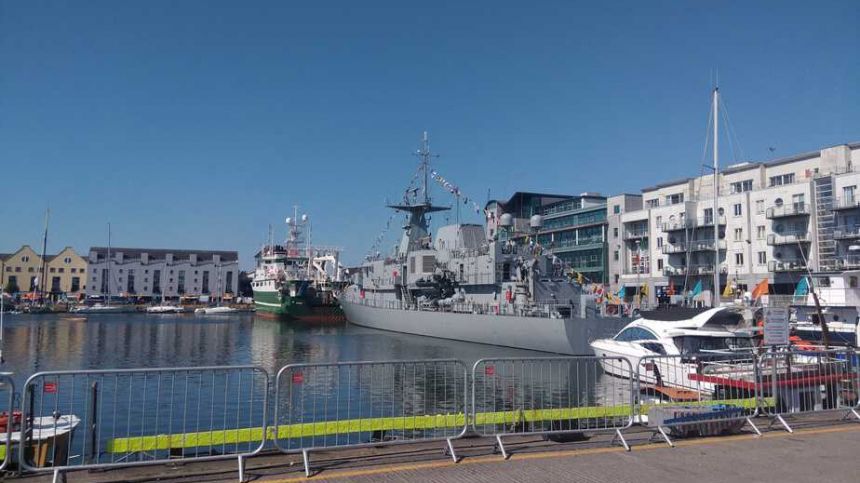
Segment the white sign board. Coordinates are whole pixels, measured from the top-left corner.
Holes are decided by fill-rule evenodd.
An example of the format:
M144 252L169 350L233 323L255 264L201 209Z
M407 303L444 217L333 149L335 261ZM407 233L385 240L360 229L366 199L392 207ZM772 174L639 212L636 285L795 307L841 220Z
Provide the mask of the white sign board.
M787 307L774 307L767 309L765 314L764 337L764 345L768 346L779 345L788 345L790 332L789 319L789 312Z

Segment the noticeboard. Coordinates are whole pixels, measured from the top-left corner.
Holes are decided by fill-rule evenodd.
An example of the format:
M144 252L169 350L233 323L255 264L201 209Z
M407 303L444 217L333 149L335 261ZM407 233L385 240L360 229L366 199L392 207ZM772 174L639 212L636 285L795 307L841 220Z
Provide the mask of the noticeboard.
M779 345L788 345L790 332L788 308L784 307L768 308L765 313L764 338L764 344L768 346Z

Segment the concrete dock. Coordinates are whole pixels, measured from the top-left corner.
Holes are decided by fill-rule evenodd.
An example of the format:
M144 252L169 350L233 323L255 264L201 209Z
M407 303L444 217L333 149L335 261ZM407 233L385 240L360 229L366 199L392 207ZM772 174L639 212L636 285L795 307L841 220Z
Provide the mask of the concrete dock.
M821 480L831 482L856 482L860 476L860 466L855 451L860 444L860 423L831 414L793 421L794 433L785 432L775 426L760 437L751 432L728 436L677 440L675 449L655 440L649 441L652 433L638 429L627 434L634 448L630 453L611 445L609 436L598 435L585 442L557 443L534 437L511 438L506 446L514 455L507 461L494 451L493 441L485 438L463 439L455 444L461 462L455 464L443 451L444 443L318 452L311 453L314 481L434 481L520 482L532 480L605 482L718 483L735 480L749 482L806 482ZM237 482L236 460L152 466L88 472L82 471L68 473L68 482L111 482ZM265 454L247 460L247 480L268 483L306 481L300 455ZM50 474L21 476L20 481L35 482L50 481Z

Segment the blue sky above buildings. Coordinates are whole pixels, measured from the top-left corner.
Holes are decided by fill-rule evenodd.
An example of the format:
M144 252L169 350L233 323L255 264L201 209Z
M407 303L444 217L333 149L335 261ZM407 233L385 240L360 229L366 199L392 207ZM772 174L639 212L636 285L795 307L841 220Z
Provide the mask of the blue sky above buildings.
M39 242L45 207L53 210L49 250L105 244L108 220L117 246L238 249L246 262L265 239L269 222L283 238L283 220L297 203L312 217L314 241L344 247L347 261L360 260L389 217L384 201L397 199L417 166L413 155L423 130L429 131L439 173L481 203L522 190L568 193L598 191L607 194L635 191L660 181L700 173L714 69L742 150L724 150L723 163L774 158L860 140L859 4L855 2L610 2L455 2L35 2L0 3L0 252ZM436 186L435 199L446 204L451 198ZM396 242L393 229L385 246Z

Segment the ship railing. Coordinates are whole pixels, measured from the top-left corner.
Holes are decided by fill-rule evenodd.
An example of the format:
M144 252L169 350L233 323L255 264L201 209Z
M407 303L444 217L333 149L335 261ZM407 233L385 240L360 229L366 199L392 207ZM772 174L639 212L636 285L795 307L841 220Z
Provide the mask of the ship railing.
M263 368L252 366L215 366L137 369L52 371L37 373L28 378L23 387L22 436L18 453L20 469L33 472L53 472L56 482L68 471L224 459L237 459L240 480L244 480L245 459L263 450L267 432L269 375Z
M276 378L273 435L276 447L284 453L302 453L306 476L311 476L309 452L319 450L406 444L433 441L446 441L446 450L456 463L457 458L452 441L465 435L468 429L468 373L464 363L453 359L435 360L375 361L313 364L291 364L280 369Z

